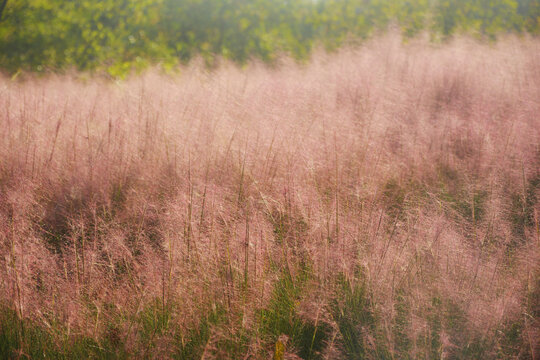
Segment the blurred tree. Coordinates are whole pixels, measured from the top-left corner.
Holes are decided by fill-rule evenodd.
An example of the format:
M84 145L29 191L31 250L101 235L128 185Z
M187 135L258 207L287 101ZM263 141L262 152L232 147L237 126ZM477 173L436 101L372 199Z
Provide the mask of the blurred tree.
M540 0L518 0L517 13L518 17L522 19L522 24L526 31L536 35L540 34Z
M1 4L0 5L0 22L2 18L2 14L4 10L7 3L7 0L3 0Z
M21 0L14 2L0 0L0 68L12 73L21 69L40 71L47 69L58 71L71 68L82 70L104 70L115 76L122 76L133 70L141 69L151 63L159 63L169 67L180 61L186 62L198 53L211 65L220 56L243 64L254 56L270 63L282 54L289 54L298 59L307 59L314 45L321 44L328 50L336 49L346 42L357 42L387 28L390 23L400 25L404 36L411 37L427 29L437 36L450 37L457 32L466 32L493 38L500 32L523 31L539 34L540 0L82 0L74 1L52 0Z

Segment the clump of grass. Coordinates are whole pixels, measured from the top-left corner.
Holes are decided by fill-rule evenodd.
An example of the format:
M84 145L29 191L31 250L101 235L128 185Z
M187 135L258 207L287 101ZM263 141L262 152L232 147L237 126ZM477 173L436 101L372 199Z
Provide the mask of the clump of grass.
M127 359L127 354L119 349L118 344L112 342L104 341L98 342L91 338L83 335L71 336L55 336L47 329L27 319L20 319L16 312L3 305L0 308L0 358L5 359L15 359L23 357L34 359L63 359L84 358L107 359Z
M303 296L303 292L308 285L310 277L310 270L306 267L298 269L298 273L295 277L286 269L282 270L277 281L274 285L272 296L268 305L259 311L260 330L269 341L273 344L277 341L280 336L285 335L288 337L290 344L300 357L304 359L319 359L325 343L329 336L329 326L323 322L313 323L299 316L298 309Z
M199 321L198 325L190 329L185 333L179 331L175 341L178 343L178 350L174 355L175 358L182 359L192 359L201 358L205 351L206 347L210 340L212 333L213 327L218 325L224 321L226 313L221 307L217 307L206 314L203 315Z
M466 187L469 186L457 170L447 165L440 165L438 169L438 173L440 181L439 195L439 199L449 206L449 209L455 211L457 215L469 222L474 224L483 220L486 208L486 203L489 198L489 192L483 189L476 190L473 185L472 189Z
M523 239L526 227L532 227L535 221L534 216L534 209L538 201L537 196L538 189L540 189L540 175L536 175L523 184L523 188L521 191L513 193L511 197L510 219L513 225L512 229L515 235Z
M336 281L336 290L330 306L332 316L337 325L343 354L349 359L365 358L370 354L377 354L377 356L383 356L388 354L384 344L379 342L378 325L376 316L374 312L364 275L361 271L357 270L355 277L351 279L347 279L344 274L339 274Z
M405 359L410 357L411 344L411 340L409 336L410 332L410 323L411 311L403 290L398 290L396 296L396 300L394 308L395 313L394 322L392 326L395 349L395 353L401 358Z
M442 303L439 297L433 297L429 308L427 312L428 330L427 328L425 339L424 346L426 350L423 354L428 358L440 358L442 354L443 350L443 346L441 342L442 321L441 316L441 311Z

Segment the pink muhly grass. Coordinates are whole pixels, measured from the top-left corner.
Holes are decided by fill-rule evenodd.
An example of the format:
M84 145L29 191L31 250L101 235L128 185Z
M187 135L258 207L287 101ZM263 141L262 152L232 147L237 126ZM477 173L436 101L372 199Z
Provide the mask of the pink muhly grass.
M229 64L211 71L195 65L182 69L181 76L166 76L154 71L118 83L53 76L14 82L0 79L0 287L0 300L23 316L64 334L78 334L130 345L134 356L167 356L183 346L191 329L197 329L209 314L226 313L220 324L214 324L200 351L207 357L235 357L222 348L227 341L240 344L234 351L255 357L273 350L268 334L261 334L258 311L270 305L282 268L296 278L306 263L312 272L296 305L300 320L317 326L324 322L331 330L321 353L329 358L343 357L344 349L337 321L331 310L339 290L335 280L341 273L350 284L365 283L369 305L378 320L377 330L365 328L363 341L371 353L377 354L379 342L394 356L425 357L435 321L441 321L439 356L447 356L470 344L445 319L455 316L465 334L490 344L484 355L493 358L499 350L538 356L538 321L530 313L538 304L539 248L538 231L540 162L540 71L537 40L509 38L489 47L462 38L441 46L417 40L405 44L388 35L355 49L344 49L333 55L317 54L308 65L288 64L272 69L254 63L243 70ZM497 336L512 323L522 323L520 348L508 350ZM147 332L148 321L164 321L159 329Z

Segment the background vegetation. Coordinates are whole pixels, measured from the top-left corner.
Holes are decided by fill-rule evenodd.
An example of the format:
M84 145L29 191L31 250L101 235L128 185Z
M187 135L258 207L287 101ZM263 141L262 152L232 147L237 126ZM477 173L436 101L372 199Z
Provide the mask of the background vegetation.
M284 53L306 60L314 47L322 46L331 50L345 43L355 43L385 29L390 25L398 26L405 37L410 37L423 31L429 32L434 40L446 39L456 33L465 32L492 39L500 32L539 33L540 4L538 0L212 0L87 0L75 1L53 0L9 0L4 10L0 24L0 68L13 73L20 69L39 71L68 69L75 68L80 70L101 69L114 76L123 76L131 70L144 68L150 63L158 63L168 67L201 54L210 66L220 57L243 63L254 57L271 63Z

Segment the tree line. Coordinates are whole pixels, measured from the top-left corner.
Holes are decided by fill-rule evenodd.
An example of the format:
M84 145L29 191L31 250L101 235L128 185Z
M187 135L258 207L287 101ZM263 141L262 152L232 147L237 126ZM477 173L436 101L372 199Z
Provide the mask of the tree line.
M153 63L159 63L165 67L188 61L195 55L200 55L210 64L221 57L242 63L254 57L270 63L284 53L298 59L307 59L313 46L323 46L330 51L347 42L357 42L387 28L392 24L399 27L405 37L412 37L421 32L427 31L435 41L443 41L455 34L464 32L491 39L504 32L530 33L536 35L540 33L540 0L76 0L0 0L0 68L8 72L23 70L41 71L74 68L81 70L104 70L114 76L121 76L134 69L141 69Z

